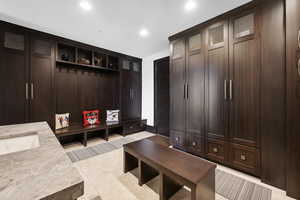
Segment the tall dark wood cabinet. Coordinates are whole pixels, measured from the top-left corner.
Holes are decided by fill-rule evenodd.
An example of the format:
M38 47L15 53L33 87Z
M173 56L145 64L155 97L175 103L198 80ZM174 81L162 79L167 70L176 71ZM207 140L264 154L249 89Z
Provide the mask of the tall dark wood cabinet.
M205 154L209 158L213 160L225 163L228 161L227 150L228 152L228 146L226 141L228 140L228 91L229 80L228 55L228 24L227 20L222 20L213 24L206 28L206 67L205 82L206 80L205 89L205 112L203 113L206 117L205 129L207 138Z
M186 94L186 78L185 71L186 73L185 61L186 63L185 54L185 39L182 39L171 42L171 56L170 61L171 65L170 70L170 138L174 146L181 149L185 149L186 137L185 131L186 129L186 100L185 102Z
M170 37L171 53L170 80L170 139L173 146L196 155L202 156L208 159L262 178L262 181L285 190L285 179L286 175L285 164L285 125L285 67L284 58L285 54L284 39L284 0L264 0L262 1L254 1L206 22L179 33ZM295 142L295 147L290 146L290 174L297 175L294 177L290 176L290 183L294 185L299 180L299 173L295 170L300 168L296 160L297 151ZM288 78L291 85L289 89L293 99L289 105L295 105L297 93L297 84L298 78L296 67L291 67L293 76ZM294 24L291 36L294 50L290 57L294 59L291 63L295 66L297 62L295 58L297 54L297 36L299 25ZM201 49L191 50L191 46L197 46L199 40L195 39L187 40L195 32L202 33L202 40ZM299 4L292 1L294 5L290 13L296 15L296 9ZM294 106L290 116L295 118L297 110ZM290 133L292 137L294 142L298 139L295 134ZM291 18L289 23L296 23ZM200 144L195 142L200 139ZM299 130L294 128L295 133Z
M55 42L52 40L45 37L40 36L32 34L30 40L31 45L30 52L30 85L29 83L30 91L28 95L30 99L30 122L34 122L47 121L50 126L54 127L54 116L55 112L54 101L54 83L53 76L54 78L55 54Z
M42 38L16 26L5 24L2 29L1 36L2 43L1 44L1 76L3 96L1 106L2 111L0 124L12 124L29 122L46 121L51 125L53 124L54 105L52 100L53 94L53 81L52 81L54 65L54 43L49 40Z
M170 134L172 142L176 147L183 149L196 155L204 155L204 134L205 116L201 114L204 112L204 100L205 102L204 93L205 81L204 77L205 71L204 63L203 34L199 32L194 32L188 34L184 39L175 41L172 44L170 76L170 96L171 100L170 113Z
M300 138L300 125L299 121L300 117L300 54L300 14L299 16L300 8L300 2L297 0L286 0L286 52L287 82L287 145L287 191L288 195L296 198L300 198L300 157L300 150L299 146Z
M17 27L4 24L1 27L1 46L0 48L1 54L0 58L1 64L0 63L1 68L0 76L1 82L1 104L0 125L10 124L25 123L28 119L29 93L29 60L28 56L29 48L29 37L27 32Z
M141 120L142 93L142 73L141 62L136 60L132 60L124 58L122 62L121 79L121 86L122 116L122 120L124 124L124 133L127 134L139 131L144 129L145 124Z
M185 88L186 96L186 127L187 151L197 155L204 155L204 147L205 125L205 116L201 114L204 113L205 91L205 70L204 49L203 45L204 37L202 32L195 32L187 35L186 42L186 90Z

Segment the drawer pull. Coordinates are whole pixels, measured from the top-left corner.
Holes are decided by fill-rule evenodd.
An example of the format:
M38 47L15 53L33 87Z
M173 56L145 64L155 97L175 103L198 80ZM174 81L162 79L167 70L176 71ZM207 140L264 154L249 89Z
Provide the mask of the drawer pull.
M192 142L192 145L195 146L196 146L196 142Z
M216 153L218 153L218 148L213 148L213 152Z
M246 161L246 156L245 155L241 155L241 159L242 161Z
M177 143L179 140L179 138L177 137L175 139Z

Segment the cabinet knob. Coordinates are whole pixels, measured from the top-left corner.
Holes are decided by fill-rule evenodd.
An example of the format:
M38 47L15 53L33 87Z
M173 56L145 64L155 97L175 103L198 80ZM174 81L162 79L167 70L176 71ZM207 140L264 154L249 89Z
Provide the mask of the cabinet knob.
M216 153L218 153L218 148L213 148L213 152Z
M241 160L245 161L246 160L246 156L245 155L241 155Z
M175 139L178 143L179 139L177 136Z
M196 146L196 142L192 142L192 145L195 146Z

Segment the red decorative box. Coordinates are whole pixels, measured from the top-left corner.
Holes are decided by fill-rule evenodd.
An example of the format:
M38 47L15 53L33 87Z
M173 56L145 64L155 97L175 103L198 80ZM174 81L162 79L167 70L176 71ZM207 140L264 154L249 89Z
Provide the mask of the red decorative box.
M100 111L98 110L94 110L90 111L83 111L83 126L87 126L91 125L100 124L99 117L99 115Z

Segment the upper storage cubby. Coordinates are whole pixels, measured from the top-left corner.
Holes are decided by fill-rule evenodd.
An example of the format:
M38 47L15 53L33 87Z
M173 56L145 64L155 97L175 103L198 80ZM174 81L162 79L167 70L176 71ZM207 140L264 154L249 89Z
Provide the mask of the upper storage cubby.
M208 32L209 36L209 46L212 47L222 46L224 43L224 24L218 24L218 25L211 27Z
M112 56L108 56L108 63L107 67L110 69L118 70L119 68L119 58L117 57Z
M101 50L98 50L94 48L84 47L85 48L64 44L59 43L58 45L57 43L57 57L56 62L59 63L59 66L68 66L79 67L88 69L99 70L110 72L119 72L119 58L116 56L109 55L101 52Z
M94 53L94 65L96 66L103 67L107 67L107 55L101 53L95 52Z
M87 65L92 65L92 51L87 50L78 48L77 51L77 62L78 64Z
M59 61L63 61L68 62L75 63L76 52L76 48L72 46L70 46L63 44L58 44L57 47L57 60Z
M241 17L234 20L234 36L235 38L239 38L247 36L254 34L254 13L252 13Z

